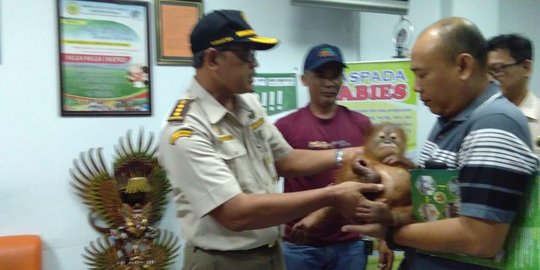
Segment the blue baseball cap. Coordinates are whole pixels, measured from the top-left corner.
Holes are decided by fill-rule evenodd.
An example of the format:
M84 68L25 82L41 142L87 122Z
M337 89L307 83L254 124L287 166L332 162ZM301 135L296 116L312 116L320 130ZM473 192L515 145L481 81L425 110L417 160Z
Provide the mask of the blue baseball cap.
M331 62L336 62L342 65L342 67L347 67L344 63L342 55L340 50L338 47L328 44L320 44L310 49L305 61L304 67L304 71L312 71L325 64Z

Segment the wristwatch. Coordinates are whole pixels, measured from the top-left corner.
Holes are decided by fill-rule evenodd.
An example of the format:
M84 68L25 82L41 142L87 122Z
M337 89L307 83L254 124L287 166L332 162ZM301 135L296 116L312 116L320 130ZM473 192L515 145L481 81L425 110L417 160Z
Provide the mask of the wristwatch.
M338 148L337 150L336 148L335 159L335 163L337 167L341 167L343 164L343 154L344 156L343 150Z

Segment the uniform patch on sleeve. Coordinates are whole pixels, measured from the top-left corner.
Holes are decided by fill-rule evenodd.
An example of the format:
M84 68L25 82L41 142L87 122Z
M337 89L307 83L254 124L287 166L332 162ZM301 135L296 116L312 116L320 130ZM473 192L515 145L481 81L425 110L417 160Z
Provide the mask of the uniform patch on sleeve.
M192 136L193 131L188 129L181 129L176 131L170 136L169 141L170 145L174 145L176 140L180 138L188 138Z
M168 119L168 122L172 122L175 121L180 122L184 120L184 117L188 110L190 105L193 101L193 99L180 99L177 103L174 110L172 112Z

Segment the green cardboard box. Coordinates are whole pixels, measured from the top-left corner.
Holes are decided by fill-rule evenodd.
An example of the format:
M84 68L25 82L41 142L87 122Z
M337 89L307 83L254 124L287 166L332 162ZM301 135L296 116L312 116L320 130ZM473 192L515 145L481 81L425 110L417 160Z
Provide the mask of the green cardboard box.
M522 201L520 209L513 223L502 253L494 259L490 259L454 254L428 253L456 260L508 270L540 270L540 198L539 194L540 184L540 176L537 174L533 181L531 181ZM438 170L416 169L411 171L411 192L413 208L413 214L417 222L425 222L457 216L460 203L458 170Z

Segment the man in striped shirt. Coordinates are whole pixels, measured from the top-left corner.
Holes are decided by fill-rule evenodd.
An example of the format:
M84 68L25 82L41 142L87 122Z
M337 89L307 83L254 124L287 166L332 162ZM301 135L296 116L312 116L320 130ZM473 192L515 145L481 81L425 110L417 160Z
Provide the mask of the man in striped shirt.
M447 168L459 170L461 202L458 217L423 223L416 223L389 230L380 225L350 225L343 227L343 231L354 231L389 240L406 247L406 258L400 269L491 269L416 252L416 249L434 252L453 253L484 257L495 257L502 248L526 186L537 169L538 161L531 149L529 132L526 119L515 106L502 96L497 85L490 83L487 72L487 60L486 41L476 26L464 18L451 17L440 20L422 32L412 49L411 67L416 77L415 88L425 105L439 117L420 154L419 165L424 168L429 164L441 164Z

